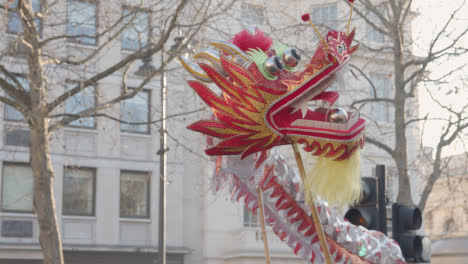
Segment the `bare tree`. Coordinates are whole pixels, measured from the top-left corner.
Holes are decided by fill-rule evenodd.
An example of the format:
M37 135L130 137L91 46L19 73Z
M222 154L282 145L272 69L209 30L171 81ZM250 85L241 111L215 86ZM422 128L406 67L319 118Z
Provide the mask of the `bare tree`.
M223 12L226 3L213 3L209 0L191 1L184 0L174 1L147 1L135 2L133 6L125 6L118 1L100 2L101 8L97 9L97 1L12 0L0 6L1 17L8 17L7 31L13 26L15 32L9 32L8 37L11 41L5 49L0 52L0 86L4 93L0 101L16 109L21 115L20 121L25 122L30 130L29 142L30 162L34 177L33 196L33 205L39 225L39 239L45 263L64 263L60 234L57 223L53 188L54 172L51 161L49 145L52 133L78 120L98 116L110 116L104 111L114 105L139 94L150 81L173 59L186 43L183 41L174 46L164 61L158 61L158 67L148 70L138 85L133 85L133 89L127 88L127 76L136 70L134 66L138 60L151 58L153 54L164 52L165 48L171 45L172 38L184 34L186 40L190 40L208 20ZM64 103L110 76L121 76L121 86L117 95L110 98L104 98L92 104L86 103L79 111L63 113ZM130 40L124 56L114 59L106 59L107 63L95 67L120 40L123 46L125 40ZM6 66L8 61L13 60L25 66L21 73L13 67ZM74 76L75 82L64 83L64 76ZM65 88L61 93L57 94L59 84ZM71 50L63 49L68 45L72 46ZM54 82L58 79L63 83Z
M411 51L413 42L410 33L410 20L416 15L412 10L414 1L408 0L392 0L380 2L376 4L368 0L364 0L355 2L355 10L366 23L366 26L387 40L377 47L373 47L361 41L361 46L367 50L390 58L393 65L392 77L394 89L394 93L389 95L379 94L378 87L372 84L372 80L357 68L353 68L367 79L372 85L374 91L371 97L358 100L353 105L359 107L365 104L390 104L393 110L392 117L392 131L391 136L394 136L394 142L389 144L369 134L366 138L367 142L376 146L385 152L395 161L398 177L398 202L413 204L411 191L410 170L412 165L408 155L409 144L407 136L410 127L422 121L432 120L431 116L420 117L410 113L412 100L418 95L418 88L425 84L437 82L439 86L429 85L430 89L451 89L447 83L442 83L449 77L453 77L455 73L463 69L463 66L450 69L435 77L428 72L432 65L439 64L454 57L467 55L468 49L462 45L468 34L467 27L454 32L454 26L460 13L461 7L455 10L434 36L425 50L426 54L420 57L413 56ZM438 103L449 113L443 132L437 140L433 161L430 165L427 179L422 190L422 195L418 205L423 211L428 197L434 184L443 173L442 154L447 147L454 143L468 126L467 105L458 109Z
M457 108L445 104L435 96L431 99L445 111L444 116L419 115L418 104L418 90L426 87L428 90L457 91L462 96L467 87L451 87L447 80L462 74L466 64L444 68L436 74L430 72L433 66L449 62L456 57L460 58L468 55L468 50L465 44L468 34L468 27L457 28L461 15L463 5L456 8L434 33L432 40L424 48L425 56L414 56L413 47L419 40L413 38L411 24L417 15L412 0L399 0L377 1L363 0L354 2L354 12L358 14L351 22L351 26L358 27L356 41L360 44L360 48L350 67L352 71L369 89L357 89L344 91L346 96L355 99L350 105L354 108L369 110L363 112L369 122L370 131L365 141L381 150L393 160L396 166L395 172L398 176L398 202L413 204L410 175L417 175L424 178L424 187L420 188L421 196L418 206L423 210L428 196L435 181L444 174L443 152L460 139L468 125L467 109L468 104ZM253 13L258 26L274 39L298 49L306 62L314 51L310 50L319 41L307 24L303 23L291 14L302 8L301 3L286 3L280 8L262 8L269 5L264 0L260 6L248 4L240 16ZM418 142L408 141L408 134L417 135L411 138L419 138L424 132L424 122L441 121L445 122L444 130L437 140L434 155L430 157L414 153L424 153ZM331 18L330 7L327 14L319 14L316 24L323 33L344 25L348 22L349 13L345 12L345 16ZM211 28L227 38L231 37L232 31L226 23L215 23ZM385 122L379 121L373 113L381 108L386 108ZM375 77L384 77L386 85L390 86L389 92L383 94L381 84ZM376 66L385 72L385 76L371 76ZM234 13L224 17L225 20L240 17ZM345 0L337 5L349 5L349 1ZM312 21L317 14L312 11Z
M426 88L433 102L444 112L444 116L438 117L431 117L444 124L442 128L440 136L434 149L434 157L429 155L433 153L422 153L423 164L428 163L432 165L432 171L424 178L427 182L422 191L420 201L418 206L423 209L426 208L429 196L438 179L442 176L447 178L446 181L461 181L466 180L466 174L467 170L466 163L462 170L453 166L452 157L444 157L444 150L457 142L463 145L463 148L466 149L465 143L466 135L465 131L468 126L468 104L460 105L447 104L438 99L429 89L434 87L432 85ZM468 87L465 79L461 81L461 87L455 86L450 89L441 90L446 94L454 93L455 96L465 96L468 92ZM430 117L425 116L423 126L430 121ZM458 186L454 183L453 188L450 192L456 192ZM455 160L460 160L459 154ZM442 86L445 84L438 84ZM442 92L440 90L436 92Z

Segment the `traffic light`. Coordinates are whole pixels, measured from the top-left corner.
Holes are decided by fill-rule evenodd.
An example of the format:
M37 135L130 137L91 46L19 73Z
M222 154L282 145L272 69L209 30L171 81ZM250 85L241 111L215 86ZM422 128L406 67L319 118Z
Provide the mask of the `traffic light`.
M423 251L428 250L423 247L427 247L425 240L428 240L423 236L416 235L414 232L420 228L422 223L422 216L419 208L411 206L399 204L395 203L392 207L392 229L393 239L398 242L402 251L403 255L408 262L421 262L428 261L427 256L423 256Z
M385 166L381 165L377 165L376 170L377 178L361 178L362 192L361 200L346 212L345 217L349 222L355 225L359 225L371 230L377 230L387 234L386 217L386 209L385 186Z
M368 229L377 229L377 207L376 184L376 178L361 178L362 190L362 194L361 199L358 204L353 207L349 209L345 215L345 218L353 224L362 226Z

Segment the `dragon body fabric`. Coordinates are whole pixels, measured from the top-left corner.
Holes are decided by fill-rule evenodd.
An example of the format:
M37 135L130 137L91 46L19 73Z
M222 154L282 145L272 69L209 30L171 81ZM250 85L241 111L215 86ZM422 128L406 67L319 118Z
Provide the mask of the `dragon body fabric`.
M242 160L239 156L217 156L212 181L212 186L216 192L223 188L231 191L233 201L244 201L246 206L251 212L256 213L259 206L256 188L260 186L263 191L263 201L266 221L271 227L275 234L291 248L295 254L314 263L325 263L315 227L309 211L309 207L300 202L300 193L296 193L299 189L297 185L299 180L296 172L289 167L283 157L276 150L264 151ZM334 264L368 263L381 264L401 264L405 262L398 244L380 232L368 230L362 227L353 225L341 217L338 212L328 206L326 201L317 198L316 203Z
M209 147L204 151L214 158L216 166L213 180L216 186L229 186L236 201L243 197L248 208L255 213L258 207L256 188L260 187L264 192L264 205L267 224L271 225L275 233L293 249L295 253L313 262L323 260L315 227L307 209L285 187L295 173L288 169L278 170L284 162L272 147L289 144L301 144L304 151L318 157L315 166L303 184L307 203L314 200L310 196L321 197L333 205L348 203L360 196L359 151L364 145L365 120L355 113L332 107L339 96L338 92L325 90L334 82L343 84L343 71L358 46L352 46L354 30L350 33L330 31L318 47L310 62L306 64L303 71L297 70L300 57L296 50L272 40L257 29L242 31L229 41L211 41L212 48L201 49L192 56L201 62L196 63L184 58L180 58L182 64L197 80L187 82L206 104L212 108L213 118L192 123L188 128L209 136ZM325 227L326 238L335 263L405 263L397 244L380 233L354 226L340 218L323 200L315 199L319 208L321 220ZM210 89L211 82L222 91L217 93ZM311 104L321 102L311 109Z

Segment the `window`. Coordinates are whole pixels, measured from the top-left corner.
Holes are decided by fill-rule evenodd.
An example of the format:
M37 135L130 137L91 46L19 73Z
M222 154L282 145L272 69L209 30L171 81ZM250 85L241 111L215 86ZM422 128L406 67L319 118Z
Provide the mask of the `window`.
M4 130L5 135L4 137L4 141L6 146L14 146L29 147L29 142L30 134L28 129L15 126L6 126Z
M124 122L135 123L147 123L139 125L141 124L136 125L132 124L121 123L121 131L141 133L150 133L150 127L149 125L150 115L149 109L150 105L150 93L148 90L144 90L137 93L134 97L121 101L121 118Z
M137 10L129 8L123 8L123 17L124 15L123 23L124 25L128 24L122 33L122 49L133 50L137 50L142 48L146 46L148 42L149 36L149 13L145 11L141 10Z
M139 218L149 218L149 208L150 186L150 173L146 172L142 172L122 171L120 177L120 217Z
M7 32L14 34L21 34L23 33L22 22L20 17L17 12L12 11L10 10L14 10L17 8L18 0L14 0L8 7L8 19ZM39 12L40 10L40 0L31 0L32 6L34 12ZM35 20L36 28L37 32L40 32L40 19L38 18L36 19Z
M20 212L33 212L33 175L31 167L26 164L3 163L2 196L2 210Z
M264 24L265 14L265 10L262 6L244 3L241 7L241 16L240 21L243 23L247 25L254 26L260 26Z
M67 5L67 35L69 40L80 43L89 44L96 45L96 2L89 0L68 0Z
M95 216L95 169L66 167L64 170L63 187L63 215L70 215L91 216Z
M96 90L94 86L89 86L84 89L78 93L69 98L65 102L65 110L67 114L76 114L80 112L95 106L96 102ZM95 117L83 117L74 121L69 124L70 126L90 128L95 128ZM66 82L66 90L68 91L72 89L80 83L77 82Z
M25 119L23 114L17 110L12 106L5 104L5 117L4 115L5 120L12 121L24 121ZM15 77L16 79L26 91L29 91L29 83L28 79L23 76L17 75ZM8 78L7 81L11 84L16 86L16 84L12 80ZM7 95L6 96L8 98L12 98Z
M260 226L259 222L259 218L258 215L256 215L250 212L244 204L244 227L256 227ZM259 212L259 209L258 210Z
M338 26L337 19L337 10L336 6L323 6L321 7L313 8L312 13L311 11L312 16L311 18L313 23L321 29L322 30L320 30L324 37L330 28L331 29L336 30ZM315 36L313 37L319 37L317 36L313 35Z
M377 98L390 98L391 94L390 81L387 75L383 74L370 74L369 77L375 88L377 93ZM391 108L391 104L384 102L380 101L371 103L371 110L370 115L374 121L378 121L389 122L391 118L391 114L390 112ZM369 95L372 97L375 97L374 90L370 84Z
M372 41L380 43L384 43L385 41L385 37L383 33L379 31L369 24L367 24L367 39L370 41ZM382 28L379 18L373 13L369 13L368 16L369 21L373 24L380 28Z
M457 225L454 219L455 218L450 217L444 222L443 231L447 233L456 232L458 230Z

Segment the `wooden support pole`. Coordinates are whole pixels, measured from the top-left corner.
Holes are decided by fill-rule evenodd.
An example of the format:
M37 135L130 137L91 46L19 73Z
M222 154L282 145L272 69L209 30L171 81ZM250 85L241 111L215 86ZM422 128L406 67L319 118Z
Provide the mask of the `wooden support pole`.
M351 20L353 11L353 8L354 2L351 2L351 6L349 19L348 21L346 35L348 36L350 25Z
M323 251L325 260L327 264L333 264L331 256L322 226L319 218L318 211L315 204L315 201L312 196L312 202L309 204L312 215L313 220L319 239L322 250ZM300 174L303 184L305 183L305 179L306 175L301 155L297 146L296 143L292 144L293 148L295 157Z
M266 264L270 264L270 258L268 244L266 231L265 222L264 212L263 199L262 191L260 185L257 190L259 206L259 212L261 225L262 231L262 235L264 246L265 256Z

